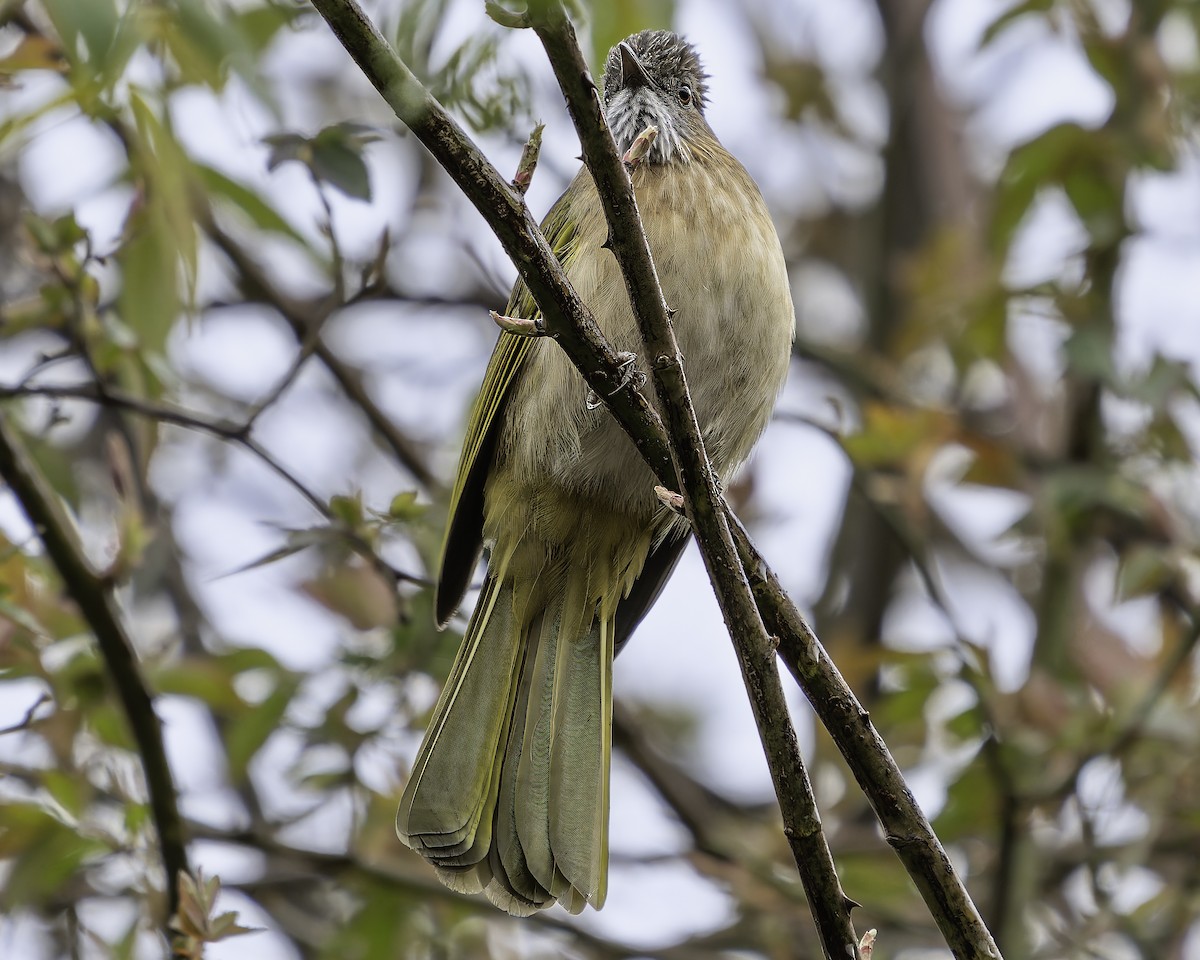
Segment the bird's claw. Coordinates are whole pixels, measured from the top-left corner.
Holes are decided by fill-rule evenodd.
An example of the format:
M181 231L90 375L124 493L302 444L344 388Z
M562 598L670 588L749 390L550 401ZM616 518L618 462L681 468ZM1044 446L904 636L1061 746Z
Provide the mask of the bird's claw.
M627 351L622 351L617 355L622 376L617 386L608 396L612 396L633 382L635 391L645 385L647 378L645 373L636 367L637 354Z
M637 354L627 351L622 351L617 354L621 376L619 383L606 397L612 397L632 383L635 390L639 389L646 384L647 375L636 367ZM593 390L589 390L585 402L586 408L590 411L602 406L602 402Z

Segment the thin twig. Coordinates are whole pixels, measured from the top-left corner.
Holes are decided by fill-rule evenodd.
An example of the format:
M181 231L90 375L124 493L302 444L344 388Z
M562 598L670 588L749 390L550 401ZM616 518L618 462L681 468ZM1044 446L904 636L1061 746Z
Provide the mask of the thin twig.
M28 397L81 400L105 407L124 410L142 417L208 434L243 447L295 490L325 519L333 523L338 522L328 504L287 469L261 444L250 435L250 424L211 418L164 401L153 401L110 388L100 389L95 383L71 385L0 386L0 400ZM427 579L392 567L360 536L352 530L346 529L341 531L346 543L389 582L403 581L425 585Z
M313 339L312 352L332 375L353 404L360 409L373 429L413 477L429 491L438 491L440 483L412 441L404 435L374 401L363 382L362 374L341 360L320 337ZM237 270L243 291L249 297L269 305L286 321L303 353L315 319L301 304L285 294L272 283L265 269L230 235L221 228L211 216L200 216L200 223L204 230Z

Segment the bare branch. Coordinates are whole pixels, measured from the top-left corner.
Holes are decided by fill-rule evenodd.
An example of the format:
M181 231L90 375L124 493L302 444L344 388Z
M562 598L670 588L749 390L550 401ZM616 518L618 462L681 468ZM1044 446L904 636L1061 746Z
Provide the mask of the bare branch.
M133 735L146 782L154 825L159 841L164 868L169 907L166 916L173 915L179 906L175 877L188 870L185 832L177 805L177 791L167 759L159 719L155 713L153 699L140 673L136 650L126 630L113 597L111 587L92 570L77 539L73 523L54 492L26 452L23 444L9 420L0 416L0 472L39 535L67 590L93 631L106 668ZM173 934L162 917L164 932L170 942Z

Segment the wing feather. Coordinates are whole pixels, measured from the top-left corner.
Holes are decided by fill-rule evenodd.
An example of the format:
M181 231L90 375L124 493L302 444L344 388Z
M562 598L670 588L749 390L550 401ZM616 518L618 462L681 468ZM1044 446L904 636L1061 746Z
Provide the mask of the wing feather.
M484 487L494 458L505 406L536 340L502 332L489 362L482 386L473 406L450 498L445 538L443 542L435 600L436 619L440 626L445 626L461 603L482 550L484 511ZM577 177L552 208L541 227L560 262L566 268L574 254L576 246L576 226L567 216L571 198L577 194L582 180ZM517 281L505 312L512 316L535 318L541 313L523 281Z

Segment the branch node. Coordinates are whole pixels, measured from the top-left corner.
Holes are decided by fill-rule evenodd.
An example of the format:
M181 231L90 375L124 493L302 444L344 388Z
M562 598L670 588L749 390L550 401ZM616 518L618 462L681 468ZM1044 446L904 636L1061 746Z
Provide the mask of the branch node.
M524 196L528 190L539 159L545 123L538 123L532 131L522 150L517 169L511 184L519 195Z
M532 319L503 315L491 309L489 315L493 321L501 330L517 336L530 337L539 337L547 335L544 318L540 314Z
M667 488L661 485L655 485L653 489L660 502L669 509L681 516L685 516L684 503L684 499L682 495Z
M511 11L492 0L486 0L484 7L487 16L501 26L511 29L528 29L531 25L528 13Z

